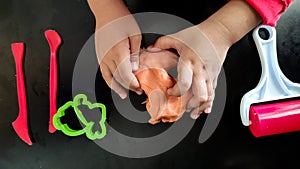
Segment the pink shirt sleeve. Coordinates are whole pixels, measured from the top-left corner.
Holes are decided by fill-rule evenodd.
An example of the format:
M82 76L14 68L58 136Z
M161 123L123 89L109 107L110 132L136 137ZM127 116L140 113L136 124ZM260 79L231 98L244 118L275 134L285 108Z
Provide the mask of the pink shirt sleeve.
M271 26L276 26L276 24L280 17L282 13L286 11L286 10L289 6L294 0L246 0L246 2L254 8L262 18L262 24L268 25Z

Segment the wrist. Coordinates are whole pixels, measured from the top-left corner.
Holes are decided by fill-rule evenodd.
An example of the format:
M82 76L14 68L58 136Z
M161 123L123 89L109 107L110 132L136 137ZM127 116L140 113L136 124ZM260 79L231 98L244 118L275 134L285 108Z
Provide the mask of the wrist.
M238 41L255 27L260 23L261 19L257 12L246 2L242 0L231 0L225 5L215 13L203 22L197 25L200 29L214 45L222 58L220 58L224 60L226 54L228 50L232 45ZM225 50L225 55L224 53Z
M207 19L207 22L211 22L212 23L216 25L214 26L219 26L220 31L224 33L223 35L228 39L231 45L235 43L241 39L244 36L261 22L261 19L259 15L248 3L243 0L231 0L213 15Z
M197 25L197 26L200 30L206 37L209 41L214 47L222 63L224 60L228 50L233 44L234 43L230 40L231 38L231 36L228 30L223 28L220 24L220 23L214 20L207 20L203 22Z
M96 29L97 29L114 20L127 15L130 15L130 12L122 0L88 0L88 3L95 18L96 22Z

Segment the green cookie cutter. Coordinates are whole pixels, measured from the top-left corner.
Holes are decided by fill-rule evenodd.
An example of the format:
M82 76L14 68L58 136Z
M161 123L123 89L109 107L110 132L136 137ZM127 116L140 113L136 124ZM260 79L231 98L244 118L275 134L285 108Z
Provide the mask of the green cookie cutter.
M53 120L53 124L56 129L62 131L65 135L72 136L77 136L81 135L85 133L88 139L93 140L98 139L102 139L106 134L106 128L105 124L106 118L106 108L104 104L100 103L95 103L93 104L87 100L87 96L83 94L79 94L74 97L73 101L69 101L59 108L56 114L54 115ZM95 108L100 108L101 110L101 119L99 122L99 124L101 128L101 132L99 131L93 132L92 130L94 124L96 124L92 121L88 122L87 121L78 107L78 106L83 105L87 106L91 110ZM60 119L61 117L65 116L65 111L72 106L74 110L77 117L80 121L85 127L83 129L79 130L74 130L69 127L68 124L63 124Z

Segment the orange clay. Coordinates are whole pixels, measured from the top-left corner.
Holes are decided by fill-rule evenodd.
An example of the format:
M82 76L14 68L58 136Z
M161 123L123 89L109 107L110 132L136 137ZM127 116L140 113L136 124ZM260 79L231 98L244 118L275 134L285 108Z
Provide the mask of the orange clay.
M182 116L186 109L186 105L188 100L192 95L191 91L189 91L184 95L180 97L171 96L167 94L167 89L172 88L176 83L175 79L168 75L167 70L177 65L177 56L171 52L167 51L156 52L154 53L143 51L140 56L140 69L136 72L136 76L140 83L141 87L144 91L148 98L146 102L146 107L151 117L148 123L155 124L161 122L174 122L178 120Z

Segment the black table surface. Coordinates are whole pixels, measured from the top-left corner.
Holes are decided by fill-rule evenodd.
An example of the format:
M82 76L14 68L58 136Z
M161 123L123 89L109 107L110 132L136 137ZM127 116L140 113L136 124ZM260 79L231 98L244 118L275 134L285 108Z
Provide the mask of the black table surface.
M63 169L68 168L73 169L106 168L196 168L231 168L255 169L274 168L299 168L300 132L294 132L258 138L253 137L248 127L243 126L240 119L239 108L241 98L247 92L255 87L260 77L261 69L258 54L250 33L230 48L224 66L227 82L227 91L226 104L222 119L213 135L205 143L199 144L197 139L206 116L199 117L189 134L180 143L170 150L156 156L145 158L128 158L109 153L84 136L68 137L58 131L52 134L48 133L49 95L48 89L49 67L49 48L43 33L48 29L54 29L58 31L64 40L59 52L59 89L57 105L61 106L67 101L72 99L72 75L75 62L82 47L90 36L94 33L95 20L86 1L82 0L71 1L65 0L56 1L46 0L42 1L34 0L1 0L0 5L0 138L0 169ZM278 57L280 66L285 75L292 81L300 83L300 71L299 67L300 61L300 1L296 1L283 15L276 26ZM26 45L26 54L24 64L29 115L29 127L33 145L29 146L20 140L14 131L11 124L16 118L19 112L15 76L15 65L10 46L12 42L24 41ZM175 14L183 17L193 22L198 22L196 15L192 12L198 8L190 2L178 3L170 1L169 5L157 5L160 1L128 1L129 8L132 12L155 11ZM199 7L199 21L203 20L223 4L219 3L209 3L204 0L203 4L209 7ZM135 132L143 134L143 130L139 131L138 125L127 125L124 118L119 128L123 128L125 133L132 127L136 127ZM99 83L103 92L109 95L111 91L99 75ZM108 109L109 115L109 122L113 123L114 118L118 112ZM109 105L109 96L108 99L102 98L101 102ZM79 125L75 120L70 120L73 126ZM153 128L164 127L161 125ZM151 131L151 126L146 128Z

